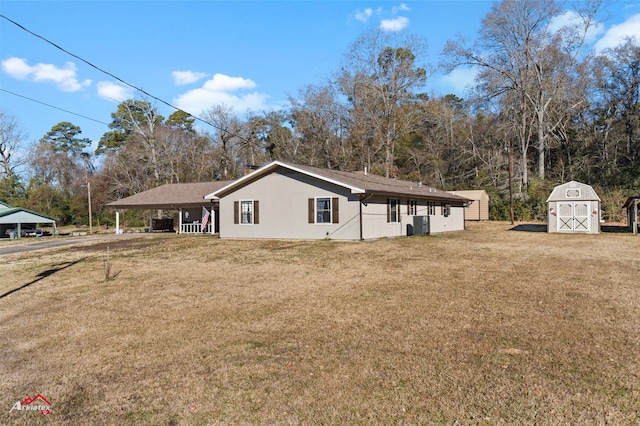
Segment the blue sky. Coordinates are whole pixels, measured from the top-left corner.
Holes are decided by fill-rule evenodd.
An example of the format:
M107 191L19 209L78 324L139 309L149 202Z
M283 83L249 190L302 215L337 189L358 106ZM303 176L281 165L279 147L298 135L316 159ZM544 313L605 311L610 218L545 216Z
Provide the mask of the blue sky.
M4 1L0 2L1 14L72 53L153 95L196 115L216 104L224 103L235 108L238 113L279 108L306 85L320 83L339 67L352 43L367 30L378 27L386 31L403 31L423 37L429 45L428 56L419 59L426 63L436 64L446 41L460 34L473 40L493 2L484 0L368 1L133 1ZM69 121L81 127L83 136L97 142L105 131L119 102L140 95L112 78L27 32L5 19L0 20L0 109L16 118L31 141L37 141L58 122ZM640 35L640 0L614 0L608 6L592 36L595 49L614 46L626 35ZM472 80L472 73L460 69L449 75L433 75L426 90L435 94L455 93L464 97L464 87ZM161 114L168 116L174 110L155 102ZM40 104L48 104L86 117L81 117Z

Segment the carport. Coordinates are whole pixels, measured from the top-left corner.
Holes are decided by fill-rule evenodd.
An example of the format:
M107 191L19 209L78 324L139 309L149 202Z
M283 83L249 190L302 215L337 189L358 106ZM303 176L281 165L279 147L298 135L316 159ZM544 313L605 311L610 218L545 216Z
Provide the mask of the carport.
M213 234L219 232L218 200L205 200L203 196L230 183L230 181L215 181L213 182L183 183L165 184L107 204L106 206L116 209L116 228L119 228L119 211L123 209L149 210L149 231L170 230L175 231L172 218L152 218L154 210L178 210L178 227L176 232L182 234L205 233Z
M34 230L34 234L38 224L51 224L53 228L53 233L56 234L56 219L33 211L22 207L12 207L3 202L0 202L0 238L6 238L8 237L19 238L29 230Z

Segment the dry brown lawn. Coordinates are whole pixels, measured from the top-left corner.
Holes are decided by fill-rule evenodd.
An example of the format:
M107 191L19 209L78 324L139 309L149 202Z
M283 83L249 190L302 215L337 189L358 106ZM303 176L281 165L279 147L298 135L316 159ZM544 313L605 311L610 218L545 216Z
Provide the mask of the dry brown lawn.
M452 424L636 425L640 423L640 238L629 234L567 235L515 231L506 223L471 224L467 231L438 236L386 239L368 242L230 241L203 236L147 235L109 243L114 279L105 281L106 243L0 256L0 314L0 424L138 424L161 425L250 424ZM51 402L51 414L10 410L16 401L41 393Z

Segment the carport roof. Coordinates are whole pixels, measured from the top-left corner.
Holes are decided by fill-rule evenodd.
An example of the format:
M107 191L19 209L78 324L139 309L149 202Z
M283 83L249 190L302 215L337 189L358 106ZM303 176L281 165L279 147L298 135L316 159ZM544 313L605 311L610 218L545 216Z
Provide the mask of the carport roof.
M227 185L232 181L212 181L214 182L183 183L165 184L113 202L106 204L106 206L118 209L174 209L199 206L212 202L203 198L207 194Z
M6 203L1 203L0 208L0 224L32 223L55 223L56 219L46 215L41 214L25 208L17 207L8 207Z

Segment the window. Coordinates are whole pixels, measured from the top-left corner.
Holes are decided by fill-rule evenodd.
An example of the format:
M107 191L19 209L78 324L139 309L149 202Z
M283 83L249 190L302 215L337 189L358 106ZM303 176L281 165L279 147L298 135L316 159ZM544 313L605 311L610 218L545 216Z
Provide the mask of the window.
M428 201L427 204L427 214L432 216L435 215L435 202L433 201Z
M416 215L417 211L417 204L416 200L408 200L407 203L407 214L410 215Z
M253 201L241 201L241 219L240 223L245 224L252 224L253 222Z
M259 202L256 200L243 200L239 201L234 201L234 224L259 224Z
M336 197L320 197L316 198L308 198L308 223L328 224L333 223L339 223L339 199Z
M568 188L567 190L566 188L565 197L568 198L580 198L581 193L579 188Z
M448 217L450 214L450 208L451 208L450 204L442 204L442 214L443 216Z
M317 198L316 201L317 208L316 209L316 223L331 223L331 198Z
M395 199L387 199L387 222L400 222L400 211L399 207L400 205L399 200Z

